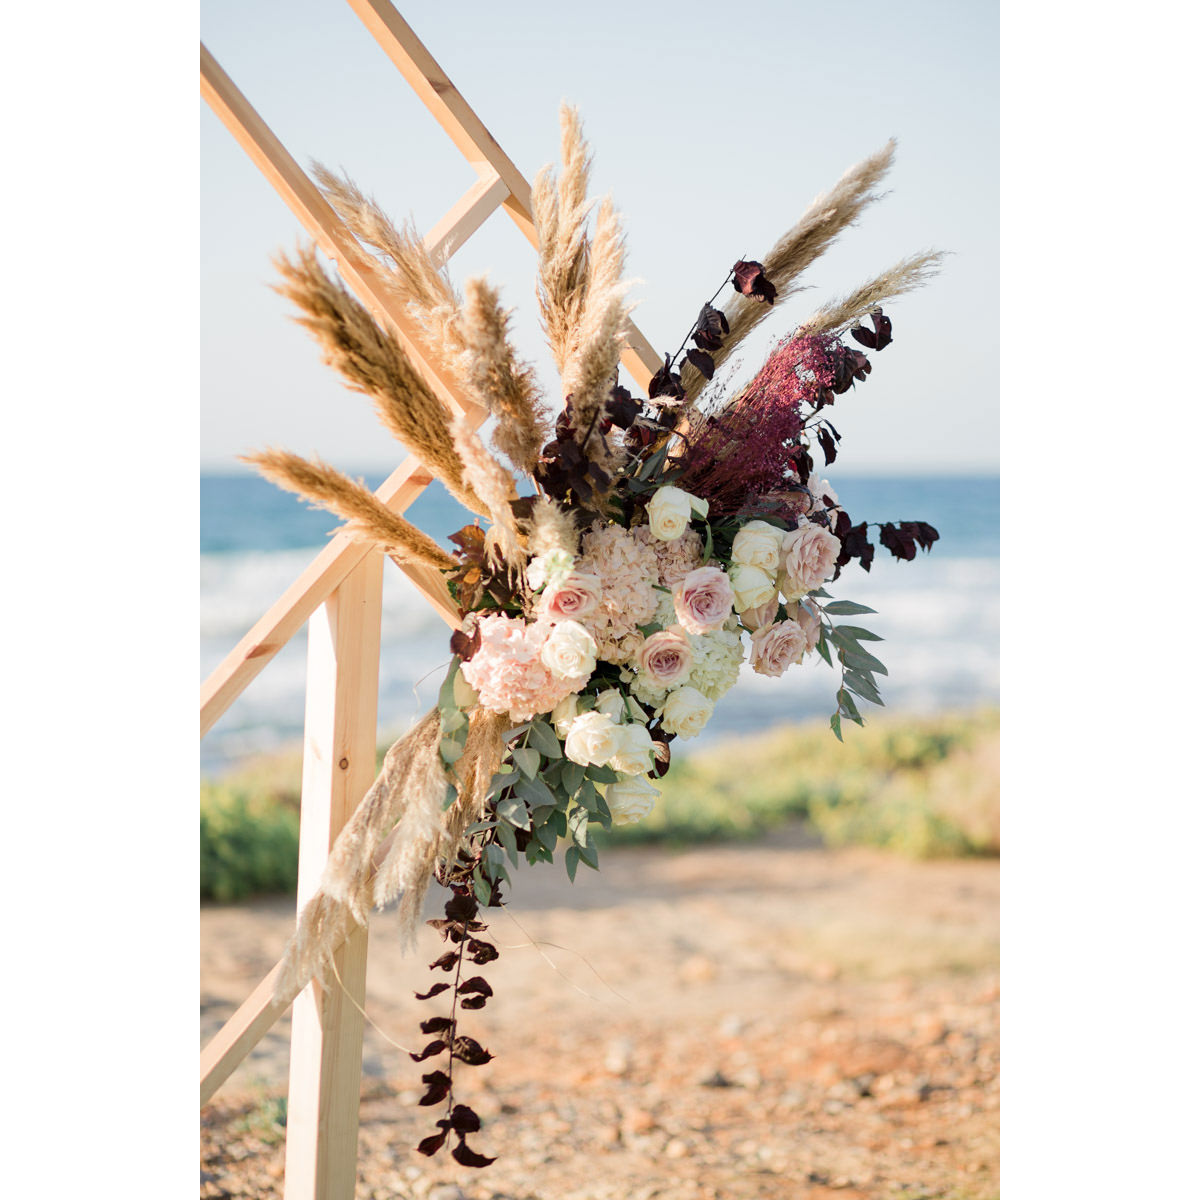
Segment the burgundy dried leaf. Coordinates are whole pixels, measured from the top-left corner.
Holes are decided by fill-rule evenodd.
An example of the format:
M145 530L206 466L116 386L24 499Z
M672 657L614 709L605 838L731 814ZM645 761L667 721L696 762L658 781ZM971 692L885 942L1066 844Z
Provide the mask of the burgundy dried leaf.
M682 386L679 374L671 370L671 359L668 354L664 360L664 365L655 374L650 381L647 392L648 398L662 403L673 400L681 400L686 398L686 393Z
M909 532L889 523L881 526L879 537L880 544L890 551L897 560L911 561L915 558L917 549L915 540Z
M448 951L430 964L430 969L440 969L447 972L453 969L457 963L458 959L458 955L456 951Z
M928 551L936 541L941 540L937 529L925 522L912 522L914 538L921 548Z
M471 1150L464 1139L460 1137L460 1141L452 1152L452 1157L463 1166L477 1168L483 1168L493 1163L497 1159L480 1155Z
M607 404L607 410L612 423L621 428L627 430L634 422L640 413L642 406L640 401L634 398L626 388L618 385L614 387Z
M492 944L472 938L467 941L466 946L468 954L473 962L480 965L493 961L499 957L498 949Z
M460 547L461 552L471 558L482 557L485 553L485 532L477 525L471 524L450 535L448 540Z
M877 348L877 338L875 333L861 325L856 323L849 331L851 336L859 343L871 349Z
M493 1056L487 1051L473 1038L464 1035L455 1038L453 1043L452 1056L468 1065L482 1065L492 1060Z
M441 1070L422 1075L422 1082L427 1085L427 1091L418 1102L420 1106L429 1106L439 1103L446 1098L449 1093L451 1082L450 1077Z
M715 372L715 364L712 356L703 350L689 349L686 355L688 360L707 380L711 380Z
M837 449L836 444L831 434L823 426L818 432L817 437L823 453L826 467L835 461L837 454Z
M450 1128L456 1132L462 1134L479 1131L481 1127L481 1121L477 1114L468 1106L461 1104L456 1104L451 1111L448 1123Z
M434 984L426 993L413 993L418 1000L428 1000L450 989L451 985L445 982Z
M410 1052L410 1058L416 1062L420 1062L444 1051L447 1049L447 1045L442 1039L437 1039L427 1044L420 1053Z
M765 276L762 264L756 261L740 260L733 266L734 284L738 291L742 294L773 305L777 295L776 288Z
M449 1017L434 1017L420 1023L420 1028L422 1033L429 1034L437 1033L449 1030L453 1028L454 1023Z
M457 990L460 996L475 993L487 996L493 995L493 990L490 984L481 976L475 976L460 984Z
M448 937L452 942L457 943L461 941L466 934L466 926L460 921L439 918L427 920L426 924L439 932L445 941Z
M482 1009L486 1004L487 998L482 995L464 997L459 1002L460 1006L465 1009L474 1010Z
M455 630L451 635L450 644L451 653L455 655L463 662L469 662L481 646L482 632L477 624L474 632L469 636L461 630Z
M722 335L729 332L728 322L723 312L706 302L702 308L697 321L697 327L692 336L698 347L706 351L716 351L722 346Z
M889 318L884 315L881 309L877 308L870 313L876 336L875 348L880 351L892 342L892 324Z
M448 1135L448 1130L444 1130L437 1134L426 1137L418 1144L417 1149L420 1154L427 1156L433 1156L443 1145Z
M444 905L444 911L447 919L464 922L471 922L475 917L478 910L477 900L469 893L457 893Z

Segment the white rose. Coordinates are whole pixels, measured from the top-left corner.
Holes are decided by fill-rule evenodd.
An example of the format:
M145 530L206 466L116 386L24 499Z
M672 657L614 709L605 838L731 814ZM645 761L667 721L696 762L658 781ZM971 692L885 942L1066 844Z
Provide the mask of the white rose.
M739 613L751 608L758 608L775 600L778 592L774 575L770 574L755 566L735 564L730 568L730 579L734 592L734 609Z
M644 775L619 780L605 788L604 797L612 817L613 823L618 825L636 823L649 814L661 793L651 785Z
M675 734L684 739L692 738L702 730L710 718L714 709L713 702L692 686L684 686L669 693L663 709L662 724L666 732Z
M579 698L577 694L570 694L558 703L551 712L549 718L560 740L565 738L571 724L578 715Z
M596 667L597 644L591 634L578 622L570 620L555 624L541 651L541 662L558 679L589 677Z
M596 711L603 712L615 722L620 723L627 714L624 698L621 692L614 688L609 688L597 696L595 707Z
M606 764L621 774L640 775L649 771L654 765L655 759L653 742L649 733L643 725L630 723L620 727L620 742L618 750Z
M581 714L571 722L565 741L564 752L569 760L583 766L598 766L606 764L618 751L621 743L622 727L614 723L610 717L603 713L593 711Z
M693 510L703 517L708 517L708 501L700 499L678 488L664 485L658 489L646 508L651 534L660 541L672 541L683 535L689 527Z
M769 573L775 572L779 567L780 548L784 534L783 530L761 520L752 520L744 525L736 535L732 543L731 558L733 563L758 568Z
M526 570L526 577L529 587L536 592L547 584L558 580L569 574L574 566L574 557L567 551L560 549L554 549L531 559Z

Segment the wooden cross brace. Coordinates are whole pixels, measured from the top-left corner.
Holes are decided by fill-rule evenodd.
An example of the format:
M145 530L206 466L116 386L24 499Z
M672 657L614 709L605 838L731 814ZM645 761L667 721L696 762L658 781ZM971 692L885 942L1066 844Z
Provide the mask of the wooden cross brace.
M201 737L305 623L309 625L298 911L316 890L331 845L374 779L383 555L378 550L339 532L203 683L201 691ZM293 1028L288 1103L285 1195L288 1200L354 1200L367 934L362 928L343 944L336 961L339 985L325 990L313 984L281 1003L273 998L275 967L205 1048L201 1057L201 1103L205 1104L274 1023L293 1005ZM205 99L325 253L335 260L344 282L380 322L392 328L420 374L451 411L478 428L487 417L429 357L412 322L383 285L379 267L361 248L316 187L202 44L201 89ZM479 176L424 239L432 255L444 264L497 209L503 209L536 249L530 186L389 0L347 0L352 8ZM376 492L386 505L402 513L433 479L428 469L410 454ZM427 566L403 565L403 569L450 627L457 627L458 614L440 573ZM646 337L631 323L622 362L640 387L645 388L661 361Z

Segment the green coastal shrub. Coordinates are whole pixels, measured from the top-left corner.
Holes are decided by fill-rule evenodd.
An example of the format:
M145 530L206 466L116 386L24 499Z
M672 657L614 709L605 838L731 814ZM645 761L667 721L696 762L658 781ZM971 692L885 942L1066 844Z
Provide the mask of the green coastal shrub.
M201 896L224 903L242 899L251 895L294 892L297 883L299 820L297 806L269 792L256 792L234 784L203 784L201 798L200 829L200 862Z

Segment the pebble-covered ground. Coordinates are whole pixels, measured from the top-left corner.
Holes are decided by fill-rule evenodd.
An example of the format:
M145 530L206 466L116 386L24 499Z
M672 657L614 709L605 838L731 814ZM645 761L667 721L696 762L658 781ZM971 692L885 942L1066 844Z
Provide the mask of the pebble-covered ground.
M374 1200L769 1200L791 1198L988 1200L998 1196L997 865L994 861L912 862L863 850L827 852L796 828L758 844L682 851L628 850L607 855L603 875L582 874L573 888L557 866L526 870L517 880L510 914L494 913L490 933L502 957L482 970L496 991L485 1010L462 1014L462 1027L497 1056L489 1065L456 1073L456 1098L472 1105L485 1122L470 1143L499 1161L481 1172L461 1168L444 1153L425 1160L412 1147L433 1130L434 1113L416 1105L429 1064L415 1064L387 1039L411 1048L424 1043L416 1023L444 1009L412 998L433 979L426 965L442 947L430 931L418 959L400 956L386 914L372 926L367 1015L361 1112L358 1197ZM284 1021L202 1112L201 1197L281 1197L288 1027ZM287 901L202 910L202 1034L206 1040L278 956L292 922Z

